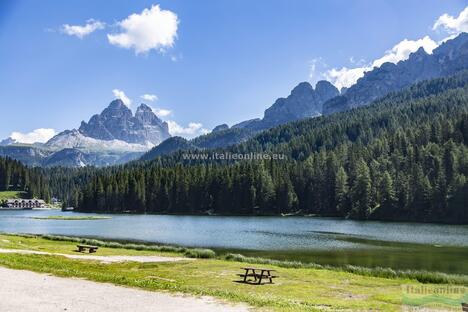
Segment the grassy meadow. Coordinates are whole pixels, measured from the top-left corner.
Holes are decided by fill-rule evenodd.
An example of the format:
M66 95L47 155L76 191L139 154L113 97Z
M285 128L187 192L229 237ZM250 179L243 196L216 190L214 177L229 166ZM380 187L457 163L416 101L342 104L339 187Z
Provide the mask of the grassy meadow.
M323 310L342 311L357 310L400 311L402 303L402 285L424 285L415 278L394 275L389 278L372 276L371 272L364 273L358 270L354 273L337 269L317 267L302 267L298 264L270 261L231 255L223 258L205 249L190 249L179 247L133 244L118 242L105 242L97 240L59 237L53 236L23 236L3 234L0 238L0 248L37 250L47 252L76 254L75 250L77 242L93 243L101 246L96 255L140 255L185 256L200 258L195 261L189 261L154 263L142 263L132 262L105 264L95 261L69 259L61 256L45 255L0 254L0 265L15 269L23 269L66 277L78 277L100 282L106 282L149 290L174 292L195 295L209 295L232 302L244 302L259 310L266 311L316 311ZM237 274L242 273L240 268L256 261L258 267L268 267L276 270L279 277L274 284L254 285L238 283ZM466 278L446 281L466 286Z

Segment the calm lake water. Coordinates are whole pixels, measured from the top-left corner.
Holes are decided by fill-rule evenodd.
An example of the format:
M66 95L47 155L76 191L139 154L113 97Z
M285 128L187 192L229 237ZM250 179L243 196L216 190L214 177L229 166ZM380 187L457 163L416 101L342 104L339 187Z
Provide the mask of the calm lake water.
M208 247L223 252L236 252L248 255L259 256L284 260L296 260L335 265L350 264L373 267L378 266L406 269L423 269L446 272L468 274L468 226L364 221L355 221L326 218L298 217L241 217L195 216L131 215L109 215L111 219L97 220L40 220L31 218L37 216L44 217L54 215L77 216L89 216L94 214L88 214L54 211L32 211L19 210L15 211L0 211L0 231L7 232L84 236L143 241L195 247Z

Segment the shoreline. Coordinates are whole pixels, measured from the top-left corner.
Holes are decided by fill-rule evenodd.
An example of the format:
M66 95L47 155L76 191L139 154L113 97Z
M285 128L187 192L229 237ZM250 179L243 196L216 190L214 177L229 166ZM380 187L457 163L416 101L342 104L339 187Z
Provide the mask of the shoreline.
M74 209L75 210L63 211L64 212L90 214L126 215L136 215L173 216L212 217L268 217L291 218L297 217L302 218L315 218L337 220L347 221L364 222L396 223L424 224L445 225L459 225L461 226L468 225L468 223L451 222L432 220L424 221L412 219L408 220L388 219L390 220L380 219L354 219L340 216L311 214L294 213L286 214L224 214L202 213L151 213L139 213L135 211L111 212L113 211L82 211Z

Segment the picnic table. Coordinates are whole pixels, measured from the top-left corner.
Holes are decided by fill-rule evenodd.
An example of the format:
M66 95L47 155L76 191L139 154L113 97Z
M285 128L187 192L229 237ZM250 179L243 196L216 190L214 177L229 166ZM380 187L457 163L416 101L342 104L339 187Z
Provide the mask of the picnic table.
M98 246L87 245L79 244L78 246L77 244L78 252L85 252L87 249L89 253L95 253L97 251L98 247Z
M245 271L243 274L239 274L240 277L243 278L243 282L246 283L250 283L249 277L253 277L253 283L260 284L262 283L262 279L268 279L271 284L273 283L273 278L279 277L271 274L273 273L270 272L275 272L275 270L271 269L262 268L244 267L240 269L242 269Z

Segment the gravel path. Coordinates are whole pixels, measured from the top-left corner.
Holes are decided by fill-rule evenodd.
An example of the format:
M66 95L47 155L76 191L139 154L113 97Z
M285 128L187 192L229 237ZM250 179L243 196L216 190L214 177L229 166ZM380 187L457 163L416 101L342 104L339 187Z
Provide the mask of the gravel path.
M228 305L209 297L199 297L181 296L164 293L153 292L78 279L71 279L52 276L28 271L0 268L0 312L54 312L58 311L85 312L150 312L160 311L183 312L187 311L194 312L238 312L249 311L248 307L243 305Z
M95 260L99 261L103 263L122 262L128 261L141 262L162 262L185 261L189 261L196 260L191 258L177 257L155 256L102 256L83 254L79 254L75 255L71 254L53 253L30 250L10 249L4 249L0 248L0 253L11 253L32 254L51 255L62 256L73 259L88 260Z

